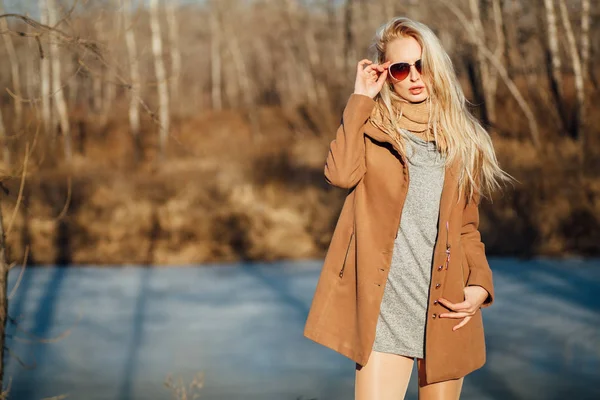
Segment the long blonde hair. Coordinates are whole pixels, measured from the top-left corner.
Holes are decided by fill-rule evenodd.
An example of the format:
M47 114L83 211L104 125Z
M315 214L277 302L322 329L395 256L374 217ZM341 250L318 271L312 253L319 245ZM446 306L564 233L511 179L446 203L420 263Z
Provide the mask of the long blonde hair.
M422 59L423 74L428 77L424 81L429 93L431 130L440 152L446 156L446 165L450 164L458 157L462 164L459 176L459 196L466 195L468 201L474 198L487 197L491 198L491 194L500 187L499 181L508 181L513 178L500 168L489 134L467 108L467 101L457 78L451 59L432 30L424 24L405 17L396 17L379 28L373 41L374 61L379 64L386 62L386 50L389 43L400 37L413 37L422 47ZM401 99L386 82L376 98L376 111L386 115L384 130L389 133L394 132L405 138L405 133L396 125L398 113L392 105Z

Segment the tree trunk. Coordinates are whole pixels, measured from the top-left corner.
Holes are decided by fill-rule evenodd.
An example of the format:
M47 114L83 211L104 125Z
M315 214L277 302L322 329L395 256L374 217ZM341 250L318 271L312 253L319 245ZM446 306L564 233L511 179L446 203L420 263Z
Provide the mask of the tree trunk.
M358 62L356 48L354 30L355 21L354 14L354 0L346 0L344 10L344 63L346 76L351 76L351 75L355 69L356 62Z
M493 107L492 93L490 89L490 75L488 63L482 53L481 46L477 46L475 50L476 54L478 75L484 102L481 108L482 113L481 117L485 125L489 125L489 123L495 123L495 117ZM481 22L481 18L478 0L469 0L469 4L471 13L471 23L476 33L480 38L484 46L486 46L485 33Z
M0 109L0 139L3 150L3 160L7 165L10 160L10 154L8 142L8 138L7 136L1 108Z
M116 86L115 82L116 78L116 67L110 63L105 67L106 71L105 78L103 82L102 120L102 124L105 124L110 114L116 98ZM121 20L123 13L118 13L117 11L116 15L111 16L110 23L103 26L109 31L103 33L110 48L111 46L117 42L114 38L120 38L122 24ZM108 4L118 6L118 2L115 0L110 0Z
M549 75L550 79L550 84L551 90L555 99L556 106L563 122L563 126L566 126L566 117L563 100L562 79L561 69L562 65L559 48L557 22L554 4L554 0L544 0L544 5L547 24L547 28L548 46L551 70Z
M421 11L420 7L421 1L419 0L409 0L408 3L408 13L411 19L420 20L421 18Z
M56 109L58 114L63 139L64 153L65 159L69 164L72 160L71 137L67 106L64 97L64 90L62 86L61 77L60 50L56 42L57 38L53 38L50 48L50 52L52 63L52 84ZM58 21L57 8L54 0L47 0L49 23L53 27Z
M152 48L154 59L155 73L158 87L159 103L159 121L160 127L159 144L160 148L159 150L160 158L164 159L166 155L166 146L170 128L169 96L168 89L168 84L166 78L166 74L163 57L163 51L160 22L159 17L159 0L150 0L150 9L151 19L150 23L152 36Z
M590 0L582 0L581 33L581 52L582 74L583 79L585 82L588 78L590 51Z
M219 22L220 14L217 8L216 1L211 4L213 9L209 14L209 19L211 38L210 36L211 46L211 94L212 108L215 110L221 110L223 106L222 103L222 94L221 89L222 85L221 78L221 53L220 49L221 45L221 31Z
M169 0L167 3L167 19L169 34L170 60L171 60L171 74L170 78L171 86L171 103L175 105L171 109L178 109L180 102L181 57L181 53L179 43L179 38L178 23L176 13L178 6L178 0Z
M12 89L17 98L13 100L15 113L12 126L13 126L13 134L17 133L21 127L23 116L21 81L19 63L11 35L4 33L3 38L7 53L9 62L11 67ZM7 165L10 165L10 152L11 154L9 142L5 143L6 157L4 160ZM0 30L4 31L8 30L8 26L6 18L2 18L0 21ZM0 14L4 14L3 2L0 1Z
M92 73L91 76L93 84L92 97L92 107L95 113L100 114L103 110L103 76L104 70L107 66L102 65L97 72ZM102 14L98 15L94 25L95 25L96 37L98 41L103 42L105 39L105 24L104 20L105 16L101 13Z
M128 111L131 132L134 150L134 159L135 163L141 160L142 153L140 135L140 124L139 99L141 95L140 90L140 80L139 63L134 29L131 16L133 11L131 0L122 0L123 17L123 21L127 51L129 63L131 87L130 91L129 112Z
M226 42L229 50L230 55L233 61L233 65L235 69L236 80L238 81L238 86L241 92L244 106L248 108L252 105L253 99L252 89L251 87L250 80L247 73L248 69L246 67L237 35L232 26L231 20L222 22L225 29L226 35L228 39Z
M496 39L494 55L501 64L505 65L504 49L505 47L505 38L503 28L503 20L500 0L492 0L492 6ZM494 68L489 70L490 76L489 75L490 80L488 90L489 92L488 97L489 105L488 109L490 121L495 124L496 120L496 96L498 84L498 70Z
M4 377L4 356L5 342L6 326L8 315L7 283L9 270L9 265L6 258L6 240L3 225L3 221L1 209L0 210L0 392L3 387Z
M40 64L41 97L42 105L42 116L45 134L51 143L54 143L55 128L53 124L52 125L51 101L50 60L49 54L46 52L41 59ZM39 0L40 16L40 22L45 25L49 25L48 16L48 8L45 0Z
M585 97L582 72L580 56L571 24L565 0L559 0L559 4L562 22L566 35L570 56L573 65L576 94L576 120L573 126L575 131L573 136L579 139L584 149L585 147L585 131L584 133L585 115L584 111L585 103Z

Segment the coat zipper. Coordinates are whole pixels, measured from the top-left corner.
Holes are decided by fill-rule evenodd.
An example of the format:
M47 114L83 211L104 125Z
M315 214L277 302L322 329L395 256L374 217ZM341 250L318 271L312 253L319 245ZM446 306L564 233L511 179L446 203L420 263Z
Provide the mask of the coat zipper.
M342 278L343 276L346 263L353 237L354 237L356 229L356 218L354 214L353 217L353 228L352 233L350 237L346 252L343 263L342 267L339 273L339 277ZM356 193L354 194L353 203L353 214L357 213L356 212ZM352 189L348 189L348 195L349 195Z
M447 232L446 239L446 254L447 258L446 263L446 267L445 269L447 270L449 265L450 259L450 253L449 234L449 221L446 221L446 234Z
M347 259L354 235L355 232L353 231L350 238L347 248L343 263L342 267L339 273L339 277L341 278L343 277L344 271L346 264Z

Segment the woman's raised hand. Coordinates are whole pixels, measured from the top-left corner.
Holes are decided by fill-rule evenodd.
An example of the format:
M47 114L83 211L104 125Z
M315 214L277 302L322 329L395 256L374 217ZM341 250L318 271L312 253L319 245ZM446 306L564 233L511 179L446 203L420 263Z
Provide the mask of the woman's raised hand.
M389 61L383 64L373 64L372 60L364 59L358 62L354 93L368 96L374 98L381 90L386 80L388 72Z

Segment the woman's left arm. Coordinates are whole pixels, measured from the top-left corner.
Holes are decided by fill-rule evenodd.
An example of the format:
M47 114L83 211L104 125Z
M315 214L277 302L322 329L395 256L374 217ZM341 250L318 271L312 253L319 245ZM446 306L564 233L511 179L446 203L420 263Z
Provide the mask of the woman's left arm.
M485 252L485 246L481 239L481 234L479 230L479 197L477 194L465 208L463 212L463 220L461 232L461 239L463 250L465 253L470 271L467 282L467 287L476 285L484 288L488 292L488 296L480 307L488 307L494 302L494 291L492 275L492 271L487 260Z
M461 232L461 243L466 256L468 265L470 272L467 281L466 286L463 290L465 295L465 300L459 303L453 303L443 297L437 300L451 311L438 315L442 318L446 318L463 319L460 323L454 326L453 330L459 329L469 322L479 309L490 306L494 300L494 291L492 275L485 253L485 247L481 239L481 235L479 231L479 196L476 194L463 211L463 216Z

